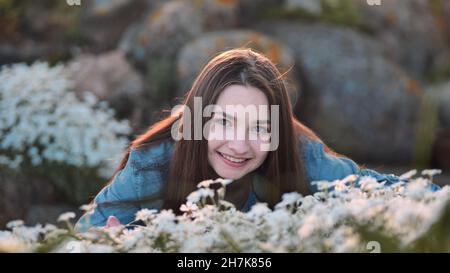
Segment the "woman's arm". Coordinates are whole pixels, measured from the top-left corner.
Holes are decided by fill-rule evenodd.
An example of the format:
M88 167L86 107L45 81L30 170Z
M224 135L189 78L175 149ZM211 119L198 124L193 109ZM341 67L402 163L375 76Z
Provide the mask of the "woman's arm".
M142 166L151 166L154 161L159 160L159 157L152 157L157 151L136 150L132 149L126 166L116 174L111 183L100 191L94 199L95 208L91 215L87 213L81 217L76 226L77 231L84 231L93 226L105 226L109 216L114 216L122 223L126 224L135 220L135 213L144 207L158 209L162 206L162 198L156 198L151 201L146 201L144 205L137 201L151 195L160 195L162 188L162 180L160 172L157 168L142 168Z
M344 178L351 174L355 174L361 176L369 176L374 178L379 182L385 182L385 185L390 185L402 181L399 177L393 174L383 174L370 169L361 169L355 162L348 158L332 155L325 152L324 148L324 144L318 141L303 139L302 146L305 166L310 184L310 190L313 192L317 192L317 186L310 182L324 180L331 181ZM434 191L440 189L440 187L432 183L431 188Z
M131 161L131 159L133 152L131 152L130 157L125 167L116 174L111 183L102 189L97 195L94 200L95 208L91 214L87 213L82 216L76 225L76 229L80 231L85 231L92 226L105 226L109 216L114 216L118 218L121 223L126 223L131 221L134 219L134 215L139 209L138 205L122 204L123 202L128 200L137 199L137 180L138 176L134 167Z

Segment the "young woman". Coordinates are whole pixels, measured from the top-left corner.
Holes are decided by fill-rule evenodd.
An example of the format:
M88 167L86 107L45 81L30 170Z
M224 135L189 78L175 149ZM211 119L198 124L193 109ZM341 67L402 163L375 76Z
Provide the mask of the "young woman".
M83 216L77 224L78 229L85 229L91 226L108 226L120 222L125 224L134 220L135 213L142 208L179 210L180 205L185 203L187 195L196 190L196 185L203 180L219 178L234 179L233 183L227 186L225 199L235 204L237 209L248 211L255 202L264 202L272 206L279 202L283 193L296 191L304 195L317 191L311 181L341 179L351 174L369 175L380 181L399 182L398 176L381 174L369 169L362 169L353 161L332 151L313 132L294 117L289 98L282 76L273 63L264 56L249 49L233 49L218 55L209 62L198 75L184 101L182 110L156 123L132 142L110 182L96 197L94 201L97 207L89 217ZM256 106L258 115L241 115L248 109ZM198 122L207 129L198 131ZM243 132L245 137L238 137L238 131ZM208 105L213 107L208 113ZM198 111L203 114L198 118ZM191 126L194 119L197 123Z

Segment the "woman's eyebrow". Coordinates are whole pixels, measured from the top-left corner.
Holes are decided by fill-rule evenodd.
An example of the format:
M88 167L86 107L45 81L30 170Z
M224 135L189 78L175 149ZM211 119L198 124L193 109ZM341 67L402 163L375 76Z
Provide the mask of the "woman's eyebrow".
M236 120L236 116L225 113L227 112L219 111L215 111L214 114L220 114L224 117L231 120ZM251 122L253 123L257 123L259 125L266 125L270 124L270 121L265 119L263 120L256 120Z
M222 111L215 111L212 113L216 114L220 114L226 118L231 119L231 120L235 119L235 117L228 114Z

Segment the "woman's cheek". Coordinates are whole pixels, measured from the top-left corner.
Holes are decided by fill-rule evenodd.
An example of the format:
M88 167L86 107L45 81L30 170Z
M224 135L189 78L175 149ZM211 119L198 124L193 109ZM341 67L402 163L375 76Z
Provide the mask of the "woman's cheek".
M219 126L212 124L208 131L208 134L205 136L207 140L212 141L224 141L226 136L226 131L223 127Z
M258 167L263 163L266 158L268 154L268 151L263 151L261 148L261 144L263 144L265 142L260 140L256 140L251 142L252 149L256 159L257 165L256 167Z

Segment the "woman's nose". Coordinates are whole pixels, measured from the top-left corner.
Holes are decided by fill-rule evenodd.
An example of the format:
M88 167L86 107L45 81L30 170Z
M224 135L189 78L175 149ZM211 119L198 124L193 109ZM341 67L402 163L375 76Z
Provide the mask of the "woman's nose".
M232 141L228 141L228 145L229 149L233 151L235 154L236 155L242 155L248 152L249 148L249 146L247 140L230 140Z

